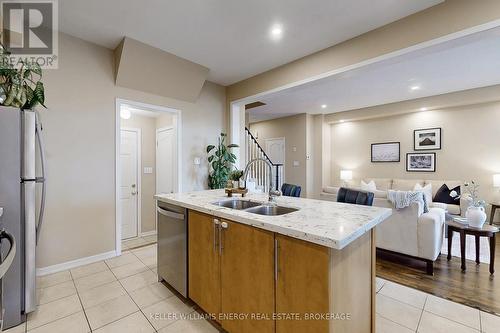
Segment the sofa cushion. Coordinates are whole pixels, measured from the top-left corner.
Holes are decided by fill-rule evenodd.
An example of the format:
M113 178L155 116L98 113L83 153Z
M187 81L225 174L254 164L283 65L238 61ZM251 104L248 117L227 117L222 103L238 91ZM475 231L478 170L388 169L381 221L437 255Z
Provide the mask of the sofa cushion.
M376 185L377 190L381 190L386 191L392 188L392 179L386 178L366 178L364 179L365 183L370 183L368 182L374 181L374 182Z
M368 191L372 192L376 190L377 190L375 182L372 180L371 182L367 183L365 183L362 179L360 186L361 190L364 191Z
M432 185L430 184L423 186L419 183L417 183L414 188L414 191L421 192L423 193L427 204L429 204L433 201L432 190Z
M433 201L449 204L455 204L459 203L459 197L458 197L461 193L461 189L460 185L450 189L447 184L443 184L438 190L435 195L433 199ZM450 194L453 190L457 193L457 197L451 197Z
M426 186L428 184L432 184L433 194L434 198L436 194L443 184L445 184L451 189L455 188L455 187L463 185L463 181L451 180L426 180L425 182Z
M373 190L375 191L370 191L374 193L374 197L377 198L387 199L387 191L379 190Z
M396 190L405 191L413 191L417 183L421 185L422 185L424 184L424 180L402 179L393 179L392 189Z
M440 208L448 212L449 214L454 215L460 215L461 213L460 205L450 204L443 203L437 202L432 202L430 205L431 208Z

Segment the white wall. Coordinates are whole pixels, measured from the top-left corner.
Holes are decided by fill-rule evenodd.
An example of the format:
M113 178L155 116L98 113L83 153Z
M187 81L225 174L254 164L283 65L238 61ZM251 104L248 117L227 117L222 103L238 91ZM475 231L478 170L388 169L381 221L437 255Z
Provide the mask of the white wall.
M205 188L208 170L204 150L207 144L214 141L219 133L226 128L225 105L225 88L207 81L196 103L190 103L115 86L113 51L61 33L59 40L59 69L44 71L47 110L41 110L41 116L45 131L48 166L48 191L46 219L38 248L37 267L44 267L115 250L115 99L120 98L178 109L182 111L182 189L186 191ZM194 156L202 157L202 165L197 167L192 164Z

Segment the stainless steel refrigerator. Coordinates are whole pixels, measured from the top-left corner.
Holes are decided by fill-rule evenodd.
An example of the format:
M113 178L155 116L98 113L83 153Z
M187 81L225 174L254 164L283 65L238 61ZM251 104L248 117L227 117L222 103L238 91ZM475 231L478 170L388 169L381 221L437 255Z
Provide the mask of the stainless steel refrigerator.
M36 309L36 246L42 225L45 205L46 182L45 173L45 162L41 124L37 113L33 111L23 111L14 108L0 107L0 205L3 209L2 228L14 237L17 244L17 251L10 269L2 279L3 289L2 297L4 314L3 321L4 328L8 328L19 324L26 319L26 314ZM37 185L42 187L37 192ZM2 258L7 254L2 253Z

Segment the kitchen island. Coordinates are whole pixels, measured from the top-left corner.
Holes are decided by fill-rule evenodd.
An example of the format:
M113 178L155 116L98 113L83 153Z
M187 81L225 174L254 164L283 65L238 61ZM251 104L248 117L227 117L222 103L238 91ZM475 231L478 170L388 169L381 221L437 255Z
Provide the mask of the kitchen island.
M243 198L227 198L222 190L156 195L157 201L188 209L188 297L193 301L211 318L229 332L374 332L375 310L375 237L373 228L392 214L391 209L355 205L291 197L278 197L275 202L280 208L267 209L267 194L250 194ZM259 215L275 212L283 215ZM235 204L232 200L244 201Z

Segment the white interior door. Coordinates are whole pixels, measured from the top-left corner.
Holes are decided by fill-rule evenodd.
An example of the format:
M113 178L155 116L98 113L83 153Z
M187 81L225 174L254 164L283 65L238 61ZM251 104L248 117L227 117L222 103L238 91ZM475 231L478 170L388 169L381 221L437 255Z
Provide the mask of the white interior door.
M157 181L157 193L173 193L176 186L175 178L177 161L176 160L176 139L175 130L172 128L157 129L156 173Z
M274 138L272 139L266 139L265 141L266 149L266 153L271 160L273 164L285 164L285 138Z
M121 129L120 154L121 171L120 184L121 215L122 229L122 239L126 239L138 236L138 158L139 136L138 131L133 130Z
M265 149L266 153L270 159L274 164L282 164L281 171L282 172L278 175L279 181L278 187L284 181L285 167L285 137L279 138L265 139ZM273 168L272 173L272 181L276 180L276 168Z

